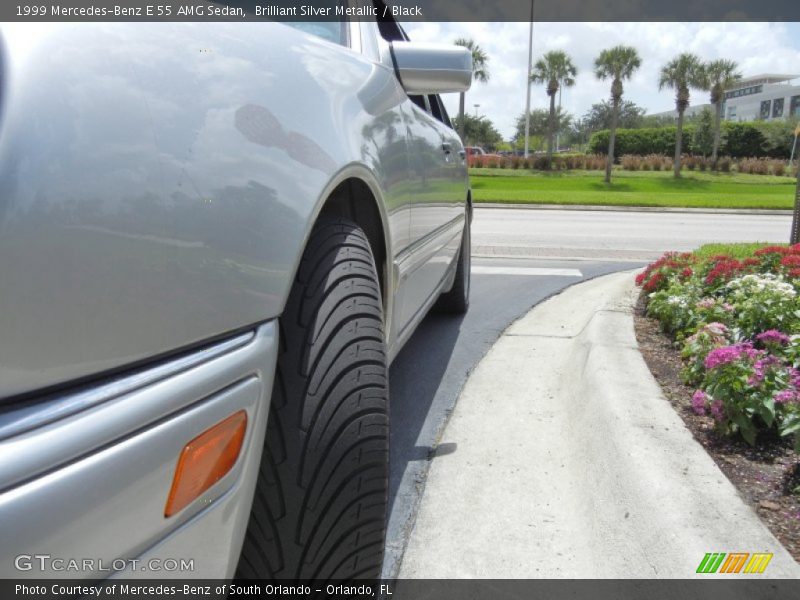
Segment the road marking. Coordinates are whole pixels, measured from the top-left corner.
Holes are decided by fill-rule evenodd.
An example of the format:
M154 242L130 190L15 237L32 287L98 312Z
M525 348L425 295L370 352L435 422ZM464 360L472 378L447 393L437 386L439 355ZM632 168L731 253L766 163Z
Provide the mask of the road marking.
M471 274L482 275L509 275L532 276L550 276L573 277L582 277L581 271L576 269L543 268L525 267L489 266L483 266L473 265L471 269Z

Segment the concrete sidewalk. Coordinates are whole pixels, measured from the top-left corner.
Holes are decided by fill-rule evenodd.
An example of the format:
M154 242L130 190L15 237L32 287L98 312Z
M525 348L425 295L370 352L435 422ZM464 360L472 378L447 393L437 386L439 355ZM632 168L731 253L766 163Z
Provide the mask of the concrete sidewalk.
M631 271L602 277L573 287L533 309L504 333L468 379L433 460L417 520L403 561L400 578L691 578L706 552L771 552L775 555L763 576L798 578L800 568L749 507L686 428L650 374L638 350L633 330L632 307L636 292Z

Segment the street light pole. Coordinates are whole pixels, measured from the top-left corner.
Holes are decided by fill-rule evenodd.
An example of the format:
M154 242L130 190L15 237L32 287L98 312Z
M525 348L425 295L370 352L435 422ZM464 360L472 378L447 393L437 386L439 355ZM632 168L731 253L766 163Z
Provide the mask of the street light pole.
M529 155L530 123L530 100L531 96L530 83L530 79L532 68L532 53L533 31L534 5L535 0L531 0L531 5L529 31L528 64L526 75L526 97L525 120L525 133L524 156L526 159Z

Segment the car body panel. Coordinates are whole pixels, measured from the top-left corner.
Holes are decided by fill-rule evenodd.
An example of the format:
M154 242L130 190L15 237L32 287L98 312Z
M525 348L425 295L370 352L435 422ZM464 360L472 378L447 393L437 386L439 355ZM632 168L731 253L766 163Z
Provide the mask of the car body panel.
M194 559L194 572L229 577L238 558L250 508L264 437L278 345L277 322L271 321L255 331L245 343L158 381L104 400L89 409L29 431L0 440L0 509L3 543L0 547L0 577L105 577L116 560L130 560L146 554L154 558L152 548L188 523L205 520L210 508L222 503L227 507L224 514L225 534L213 537L214 557L194 552L189 545L176 555L158 555L163 559ZM164 511L177 461L183 446L210 427L242 409L248 413L247 429L239 458L230 471L193 502L172 517L165 518ZM17 556L49 556L53 559L85 558L95 560L91 568L64 571L63 564L41 570L36 562L31 570L20 571L15 568ZM13 410L0 415L0 422L14 420ZM149 570L143 575L161 576ZM81 555L76 557L76 541Z
M279 23L9 24L0 25L0 539L0 577L187 577L186 572L86 569L70 572L54 568L17 570L15 556L43 554L62 559L90 558L107 566L115 560L193 559L193 573L205 577L233 577L252 501L264 440L279 343L278 322L312 228L329 201L347 182L362 182L378 215L386 264L382 265L387 350L391 361L440 294L452 285L466 212L468 181L461 143L452 129L412 102L397 80L390 49L373 22L349 23L352 47L344 47ZM248 413L248 429L235 467L174 517L163 515L178 456L187 442L240 409Z
M393 259L410 244L410 197L404 185L409 176L407 143L400 122L411 105L390 66L282 24L162 23L158 24L62 24L40 29L27 24L4 25L0 31L3 41L3 105L0 121L0 322L0 399L106 372L196 345L216 336L280 315L297 265L315 217L339 172L359 165L375 192L386 223L387 255Z

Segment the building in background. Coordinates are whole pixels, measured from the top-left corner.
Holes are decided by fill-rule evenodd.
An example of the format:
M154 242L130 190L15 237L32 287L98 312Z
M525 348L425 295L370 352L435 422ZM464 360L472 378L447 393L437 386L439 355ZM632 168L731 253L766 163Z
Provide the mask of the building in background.
M725 93L725 99L723 105L723 119L730 121L747 121L781 119L792 116L800 118L800 81L796 82L792 80L800 80L800 75L770 74L763 74L741 79ZM705 108L712 108L710 104L689 106L684 114L688 117L697 115ZM667 116L678 117L675 110L656 113L656 116Z
M791 116L800 117L800 86L791 81L800 77L795 75L764 74L742 79L725 93L724 110L723 114L725 119L729 121L743 121L781 119Z

